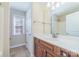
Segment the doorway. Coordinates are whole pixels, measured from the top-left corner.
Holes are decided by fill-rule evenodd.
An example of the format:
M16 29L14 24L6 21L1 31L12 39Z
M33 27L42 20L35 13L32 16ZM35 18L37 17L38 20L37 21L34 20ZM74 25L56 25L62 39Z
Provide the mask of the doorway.
M30 24L32 23L28 23L27 19L29 18L29 16L31 16L31 14L30 14L29 13L27 14L28 10L31 10L27 8L30 8L30 6L29 6L30 4L29 3L26 3L26 2L24 3L24 2L17 2L17 3L15 2L15 3L11 3L12 6L11 6L11 11L10 11L11 14L10 14L10 19L11 21L10 21L10 54L12 57L27 57L30 56L30 53L27 47L28 44L27 44L27 37L26 36L28 36L26 35L27 34L26 28L27 29L27 26L29 28L28 30L30 30L31 29L31 27L29 28L29 25L31 26ZM30 20L29 22L31 22ZM27 6L27 5L29 5ZM23 7L23 8L22 7ZM31 20L31 19L30 19ZM29 31L30 32L30 31Z

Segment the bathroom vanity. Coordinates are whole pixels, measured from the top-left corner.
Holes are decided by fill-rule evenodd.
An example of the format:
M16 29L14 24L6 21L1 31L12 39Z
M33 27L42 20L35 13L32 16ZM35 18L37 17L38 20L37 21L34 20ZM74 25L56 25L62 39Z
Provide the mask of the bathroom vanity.
M35 21L33 22L34 28L33 26L34 32L33 30L34 38L34 55L37 57L78 57L79 55L79 45L78 47L79 43L79 18L78 20L79 16L79 5L75 5L78 3L73 4L75 3L66 3L62 5L58 8L53 11L49 12L51 11L48 11L51 16L52 17L47 18L47 16L45 16L45 13L42 13L44 17L45 18L36 18L36 23ZM40 24L39 25L38 20L42 20L45 22L43 22ZM48 25L47 25L48 23L46 22L50 22L52 24ZM73 6L75 7L71 7L71 5ZM48 21L45 20L48 19ZM52 35L47 35L50 34ZM39 13L38 14L39 16ZM45 23L47 24L44 24ZM44 25L46 26L43 26ZM50 29L52 30L49 30ZM35 33L37 34L34 34ZM40 34L42 35L39 35Z
M34 37L34 54L36 57L78 57L79 55L78 52L75 52L76 49L73 50L73 49L68 49L69 48L69 46L68 47L65 45L65 43L63 43L63 41L60 42L59 40L54 40L52 39L51 42L50 39L49 40L42 37L39 38L39 37ZM72 48L71 46L70 48ZM59 41L57 42L57 41ZM74 46L73 47L74 48ZM58 43L59 42L59 43Z

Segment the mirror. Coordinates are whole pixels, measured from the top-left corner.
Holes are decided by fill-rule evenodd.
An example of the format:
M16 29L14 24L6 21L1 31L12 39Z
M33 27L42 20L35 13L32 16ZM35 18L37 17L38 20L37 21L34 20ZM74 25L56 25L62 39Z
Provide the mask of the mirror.
M79 36L79 3L74 2L74 3L67 3L65 2L65 4L62 6L59 7L59 11L58 8L57 9L56 11L54 10L54 13L52 14L52 34L60 34L60 35L72 35L72 36ZM68 4L70 5L68 6ZM61 11L60 10L61 9ZM67 5L67 6L66 5ZM72 5L72 6L71 5ZM68 6L68 7L67 6ZM70 6L71 6L71 7ZM70 8L69 8L70 7ZM67 10L66 10L67 9Z
M66 31L66 17L64 16L59 16L53 15L52 18L52 34L60 34L64 35L67 34Z
M70 35L79 36L79 11L74 13L73 13L66 16L66 32Z

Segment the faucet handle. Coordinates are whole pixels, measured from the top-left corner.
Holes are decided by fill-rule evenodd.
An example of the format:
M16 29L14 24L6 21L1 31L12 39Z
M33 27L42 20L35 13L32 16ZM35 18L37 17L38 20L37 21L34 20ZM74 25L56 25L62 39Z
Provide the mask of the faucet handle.
M54 33L52 36L55 38L57 38L57 35L59 35L59 33Z
M56 35L59 35L59 33L56 33Z

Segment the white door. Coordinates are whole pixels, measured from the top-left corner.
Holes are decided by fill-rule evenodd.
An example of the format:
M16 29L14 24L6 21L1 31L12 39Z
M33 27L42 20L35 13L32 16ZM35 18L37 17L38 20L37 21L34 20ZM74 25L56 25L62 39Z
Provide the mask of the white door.
M12 17L11 26L11 36L10 40L11 38L10 45L12 47L17 47L21 45L24 45L25 43L25 20L24 16L17 15L13 15Z

